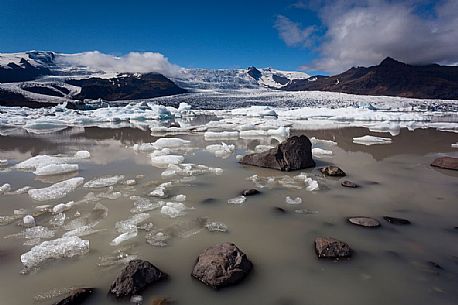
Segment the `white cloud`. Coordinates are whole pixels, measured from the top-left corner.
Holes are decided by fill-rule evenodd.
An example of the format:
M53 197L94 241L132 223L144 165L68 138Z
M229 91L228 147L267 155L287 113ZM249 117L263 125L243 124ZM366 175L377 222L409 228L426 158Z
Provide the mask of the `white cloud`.
M347 1L341 0L335 1L323 0L314 2L319 5L317 12L323 25L326 29L324 36L317 42L319 47L315 50L320 54L318 59L306 67L335 73L340 72L353 66L378 64L383 58L389 56L402 61L413 64L437 63L444 64L455 64L458 60L458 0L445 0L434 4L432 11L417 9L426 1L408 0L399 1L381 0L359 0ZM297 33L294 28L289 31L294 37ZM285 29L279 35L289 36Z
M181 69L180 67L169 62L168 58L159 53L151 52L131 52L123 56L119 57L95 51L88 52L73 54L59 54L56 59L56 61L69 64L86 67L92 70L111 72L118 72L122 73L127 72L137 72L141 73L156 72L169 76L177 75Z
M312 36L314 32L314 28L313 26L302 29L300 24L294 22L288 18L282 15L278 15L274 26L277 30L282 40L289 46L309 46L312 40Z

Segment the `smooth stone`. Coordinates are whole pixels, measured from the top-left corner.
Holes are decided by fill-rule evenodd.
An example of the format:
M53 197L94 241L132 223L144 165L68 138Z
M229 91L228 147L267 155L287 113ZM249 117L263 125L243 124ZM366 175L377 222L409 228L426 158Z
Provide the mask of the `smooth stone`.
M458 170L458 158L448 157L442 157L435 159L431 164L431 166L440 168L445 169L454 170Z
M254 266L245 253L244 253L233 243L226 242L208 248L201 253L198 257L195 264L191 275L203 283L213 288L220 288L237 284L247 276Z
M383 216L383 219L392 224L401 225L407 225L412 223L410 221L406 219L393 217L387 216Z
M241 194L243 196L251 196L256 195L260 193L260 191L256 189L245 189L247 190L243 190Z
M249 165L280 170L283 171L291 171L308 168L315 167L315 163L312 157L312 145L309 139L304 135L299 136L294 136L281 143L276 147L264 152L251 154L244 156L240 161L241 164Z
M347 258L351 257L352 253L352 250L348 244L342 241L335 239L331 237L319 237L315 239L315 250L318 258L330 258L334 259Z
M341 184L343 187L354 188L358 188L359 186L359 185L351 181L345 180L346 181L342 181Z
M122 270L116 279L112 284L109 292L117 298L127 297L141 293L144 289L153 284L168 278L168 275L160 270L148 261L138 260L139 259L130 261L126 267Z
M359 217L351 217L347 219L350 223L356 225L369 228L373 228L380 227L381 225L379 221L373 218L361 216L357 216Z
M328 176L338 177L342 177L346 176L346 173L338 167L336 166L332 166L332 165L320 169L321 173L322 173Z
M207 198L205 199L204 199L200 202L204 204L208 204L215 203L217 200L214 198Z
M284 209L280 207L273 207L273 211L279 214L284 214L288 212Z
M81 304L94 293L95 289L93 288L80 288L73 290L67 297L58 302L53 304L54 305L79 305Z

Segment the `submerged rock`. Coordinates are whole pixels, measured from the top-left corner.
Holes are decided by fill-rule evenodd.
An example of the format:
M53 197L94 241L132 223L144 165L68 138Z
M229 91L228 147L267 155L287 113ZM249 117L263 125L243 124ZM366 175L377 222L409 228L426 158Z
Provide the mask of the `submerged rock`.
M381 225L379 221L373 218L360 216L358 217L351 217L347 219L350 223L356 225L364 227L373 228L380 227Z
M247 190L243 190L241 194L243 196L251 196L256 195L260 193L260 191L256 189L245 189Z
M78 305L82 304L85 300L93 294L95 290L94 288L80 288L72 291L70 295L60 301L53 304L54 305Z
M333 259L346 258L351 257L352 253L352 250L348 244L342 241L340 241L331 237L319 237L315 239L315 250L318 258L335 258Z
M280 214L284 214L288 212L283 208L279 207L273 207L273 212Z
M206 249L201 253L197 259L191 275L195 278L207 285L213 288L220 288L236 284L246 277L252 269L253 265L246 255L233 243L226 242Z
M383 216L383 219L390 223L398 225L407 225L412 223L410 221L406 219L393 217L387 216Z
M435 159L431 164L431 166L445 169L454 170L458 170L458 158L448 157L442 157Z
M304 135L298 136L294 136L281 143L276 147L264 152L247 155L242 158L240 162L242 164L250 165L267 168L277 169L283 171L290 171L314 167L315 163L312 157L312 145L309 139Z
M347 176L346 175L346 173L338 167L336 166L332 166L332 165L320 169L321 173L322 173L328 176L341 177Z
M172 303L170 299L166 297L156 297L152 300L151 305L168 305Z
M160 270L148 261L138 260L131 260L128 264L121 272L111 286L109 292L117 298L132 296L141 292L149 286L160 281L168 278L168 275Z
M346 181L342 181L341 184L343 187L354 188L358 188L359 186L359 185L351 181L345 180Z

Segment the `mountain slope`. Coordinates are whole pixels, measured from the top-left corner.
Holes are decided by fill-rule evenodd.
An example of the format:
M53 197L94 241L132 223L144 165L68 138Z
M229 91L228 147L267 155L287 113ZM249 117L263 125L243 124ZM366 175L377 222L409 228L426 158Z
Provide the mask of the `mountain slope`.
M441 66L436 64L420 66L416 66L410 65L400 62L388 57L381 62L378 66L352 68L340 74L329 77L312 77L307 80L295 80L281 89L292 91L310 91L314 90L321 91L341 92L345 93L367 95L381 95L433 99L458 99L458 67L452 66Z

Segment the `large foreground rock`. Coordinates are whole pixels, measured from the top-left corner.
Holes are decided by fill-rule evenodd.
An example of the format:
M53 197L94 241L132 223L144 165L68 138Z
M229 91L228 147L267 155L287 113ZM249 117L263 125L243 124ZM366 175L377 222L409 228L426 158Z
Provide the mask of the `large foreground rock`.
M431 164L431 166L437 167L445 169L456 170L458 170L458 158L448 157L442 157L435 159Z
M315 250L318 258L329 258L333 259L346 258L350 257L352 254L352 250L348 244L344 242L338 240L331 237L319 237L315 239Z
M144 290L147 286L168 278L168 275L160 270L148 261L138 260L131 260L128 264L121 272L112 284L110 288L110 293L116 297L119 298L130 296L137 294Z
M219 288L236 284L242 280L251 270L253 266L251 262L248 258L235 244L226 242L206 249L198 257L191 275L195 278L207 285L214 288Z
M240 162L243 164L275 169L283 171L290 171L314 167L315 163L312 157L312 145L309 139L304 135L298 136L291 137L277 146L277 147L264 152L247 155L242 158Z
M83 304L84 301L94 293L95 289L93 288L80 288L73 290L70 295L60 301L53 304L54 305L78 305Z

